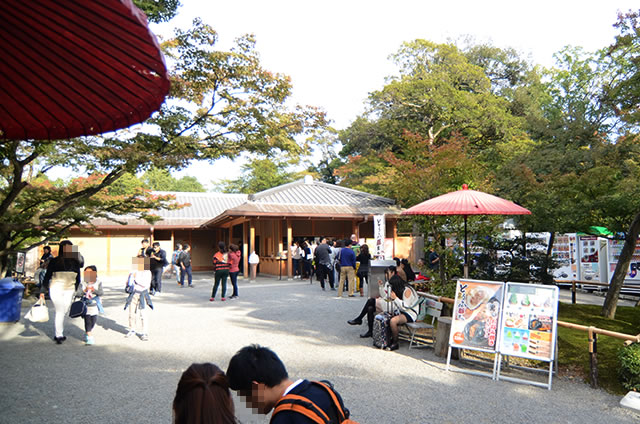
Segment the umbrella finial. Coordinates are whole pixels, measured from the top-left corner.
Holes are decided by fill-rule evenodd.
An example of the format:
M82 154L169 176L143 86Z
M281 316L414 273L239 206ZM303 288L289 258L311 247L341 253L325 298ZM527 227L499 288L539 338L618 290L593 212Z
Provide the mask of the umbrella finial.
M468 190L468 186L467 184L463 184L462 187L463 190Z

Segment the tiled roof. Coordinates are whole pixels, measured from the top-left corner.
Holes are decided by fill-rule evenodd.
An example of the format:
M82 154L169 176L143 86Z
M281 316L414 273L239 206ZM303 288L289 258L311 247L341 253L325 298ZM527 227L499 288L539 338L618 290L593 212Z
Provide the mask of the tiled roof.
M226 211L220 216L209 221L206 225L214 225L227 217L251 215L264 216L357 217L380 214L399 215L403 210L396 205L394 200L339 186L316 181L308 176L306 178L263 191L249 196L247 202Z
M155 194L168 195L166 194L175 195L177 203L189 205L180 209L172 210L166 210L164 209L153 211L153 213L163 218L154 224L154 228L171 227L196 228L227 210L235 207L246 202L248 196L243 194L209 193L193 192L152 192ZM128 216L122 216L117 219L124 222L131 227L137 226L150 227L146 221ZM98 228L113 227L119 227L120 225L112 221L105 219L96 219L91 222Z
M311 205L315 207L324 209L325 206L345 206L353 208L360 214L367 214L386 213L381 211L389 208L396 209L394 200L347 188L331 184L315 181L309 177L286 184L249 196L249 201L259 204L286 205Z
M195 228L207 225L213 225L233 216L268 216L357 217L380 214L399 215L403 210L396 205L394 200L339 186L316 181L308 177L251 195L240 194L171 192L154 192L154 194L171 194L175 196L178 203L188 203L190 206L175 210L160 210L153 212L163 219L154 224L154 228ZM119 219L125 222L131 227L148 227L149 223L126 215ZM96 219L92 223L100 228L119 227L119 224L103 219Z

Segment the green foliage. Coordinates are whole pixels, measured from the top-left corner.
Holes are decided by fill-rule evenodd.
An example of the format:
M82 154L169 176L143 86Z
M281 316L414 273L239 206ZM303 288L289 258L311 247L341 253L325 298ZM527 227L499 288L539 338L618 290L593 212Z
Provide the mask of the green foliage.
M609 47L607 54L616 66L616 71L605 87L606 100L620 117L628 124L637 129L640 122L640 109L638 105L640 101L640 10L619 14L618 21L614 26L619 29L620 33L616 38L615 43Z
M179 179L177 179L170 174L168 170L164 169L152 168L145 172L140 179L142 184L147 188L154 191L188 192L205 192L206 190L198 180L194 177L188 176L184 176Z
M337 173L338 168L344 165L344 161L339 157L336 149L339 144L336 132L333 128L327 127L323 131L319 131L312 135L310 142L313 147L314 154L321 153L320 160L315 164L309 164L307 171L321 181L330 184L337 184L341 181Z
M618 374L622 384L625 389L635 391L640 391L640 343L634 343L620 349L618 353L618 358L620 362L620 366Z
M167 22L177 15L178 9L181 5L179 0L133 0L133 3L145 13L149 21L155 23Z
M242 166L243 174L239 178L231 180L222 180L218 185L217 189L227 193L243 193L252 194L291 182L302 177L302 173L291 172L287 170L289 162L268 158L262 159L254 159L248 163Z
M473 147L479 150L490 148L495 144L522 133L522 123L520 119L510 114L508 100L491 92L491 82L481 66L473 65L458 48L451 44L435 44L425 40L416 40L405 43L392 58L399 68L399 75L392 77L382 90L371 93L367 113L341 134L344 155L366 154L370 151L383 149L396 152L404 150L403 134L407 132L419 134L433 143L440 137L450 137L453 132L457 132L468 139Z

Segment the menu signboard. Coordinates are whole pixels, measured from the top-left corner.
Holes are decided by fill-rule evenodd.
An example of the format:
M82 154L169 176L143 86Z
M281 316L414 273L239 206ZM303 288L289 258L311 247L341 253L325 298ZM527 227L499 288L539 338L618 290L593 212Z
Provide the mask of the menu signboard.
M467 348L491 352L496 352L504 283L492 281L468 280L460 279L457 284L455 301L449 345L456 348Z
M502 355L516 356L535 360L552 361L554 357L557 322L558 288L554 286L539 285L516 283L506 283L504 302L502 310L501 334L499 350Z

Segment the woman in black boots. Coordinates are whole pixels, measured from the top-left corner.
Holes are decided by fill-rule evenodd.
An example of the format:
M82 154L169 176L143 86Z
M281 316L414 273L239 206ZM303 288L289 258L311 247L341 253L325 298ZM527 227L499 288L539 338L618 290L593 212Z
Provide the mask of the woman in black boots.
M367 317L368 331L359 336L363 338L372 337L374 318L376 314L387 310L387 308L391 308L391 291L395 293L396 297L402 299L404 287L406 283L399 277L395 266L390 266L385 271L385 279L388 281L385 285L382 280L378 280L380 296L375 298L368 298L360 314L355 318L347 322L351 325L361 325L365 314Z

